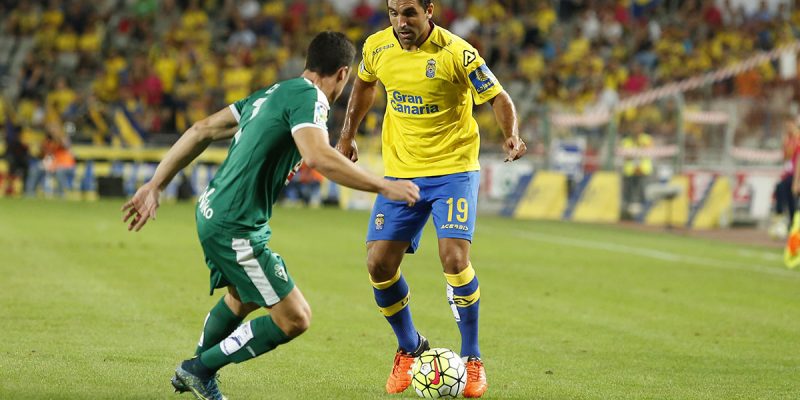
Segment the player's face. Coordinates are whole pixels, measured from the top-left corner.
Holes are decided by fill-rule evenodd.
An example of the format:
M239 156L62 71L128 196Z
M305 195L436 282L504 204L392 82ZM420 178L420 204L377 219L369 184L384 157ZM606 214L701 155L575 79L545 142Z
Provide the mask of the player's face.
M424 38L429 28L429 19L431 18L433 10L433 4L429 5L427 10L421 6L419 0L388 0L388 11L391 23L395 32L397 35L401 44L405 48L419 46Z
M339 98L343 91L346 85L349 80L350 71L349 67L343 67L339 72L337 76L338 80L336 86L334 90L334 96L333 101L335 101Z

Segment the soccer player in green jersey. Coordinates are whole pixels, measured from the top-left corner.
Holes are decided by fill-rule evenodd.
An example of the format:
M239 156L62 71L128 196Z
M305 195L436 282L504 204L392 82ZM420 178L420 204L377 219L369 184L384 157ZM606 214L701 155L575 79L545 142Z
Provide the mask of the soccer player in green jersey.
M190 391L199 399L223 399L216 378L217 371L228 364L246 361L267 352L308 330L311 315L309 306L290 276L283 259L267 246L271 233L268 222L279 193L303 161L333 181L355 189L379 193L386 197L412 205L419 197L419 188L409 181L380 179L359 169L330 146L326 124L331 103L340 95L348 79L350 66L354 58L355 48L342 33L325 32L315 36L308 49L305 70L301 77L276 83L226 107L189 128L168 152L157 168L152 179L141 187L122 208L124 221L129 221L129 230L139 231L150 218L155 219L160 194L177 172L187 166L213 141L233 138L227 157L198 201L196 212L197 231L211 275L211 294L217 288L227 287L228 291L206 317L195 357L179 364L172 382L177 391ZM260 307L267 307L271 313L242 323L244 317Z

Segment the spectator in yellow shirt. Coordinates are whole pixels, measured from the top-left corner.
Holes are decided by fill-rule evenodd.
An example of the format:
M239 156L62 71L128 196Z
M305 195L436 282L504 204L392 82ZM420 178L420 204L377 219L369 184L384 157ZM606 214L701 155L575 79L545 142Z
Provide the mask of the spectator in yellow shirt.
M74 29L70 25L66 25L60 33L56 36L55 43L55 48L58 52L67 53L71 53L77 51L78 47L78 37Z
M91 57L93 58L98 57L101 50L103 39L103 34L102 23L98 21L91 21L86 27L84 31L80 36L78 40L78 48L85 57Z
M224 71L222 84L225 91L225 102L231 104L240 99L247 97L250 92L251 84L253 80L253 72L251 68L245 67L240 59L234 56L229 58L229 68Z
M47 9L43 12L42 17L42 21L43 25L49 25L57 28L61 26L64 21L64 13L62 9L62 0L50 0L48 3Z
M70 86L65 76L59 76L56 81L54 89L51 92L47 94L46 101L47 106L52 108L61 116L77 98L75 91Z

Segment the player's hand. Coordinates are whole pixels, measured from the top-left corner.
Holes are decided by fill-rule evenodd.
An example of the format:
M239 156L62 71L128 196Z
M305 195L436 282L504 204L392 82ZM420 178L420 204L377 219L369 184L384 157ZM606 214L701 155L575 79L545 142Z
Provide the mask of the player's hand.
M527 151L527 147L523 140L517 135L514 135L504 140L503 149L506 154L505 162L510 162L518 159L524 155Z
M380 194L393 201L402 201L408 203L409 206L413 206L420 198L420 190L418 186L409 180L384 180L384 187Z
M336 150L337 150L342 154L353 162L358 162L358 149L356 143L355 138L351 139L346 139L340 138L336 146Z
M149 219L156 220L156 211L159 206L160 189L155 186L148 183L139 188L132 198L122 206L123 218L123 222L130 220L128 227L129 232L130 230L138 231L144 226Z

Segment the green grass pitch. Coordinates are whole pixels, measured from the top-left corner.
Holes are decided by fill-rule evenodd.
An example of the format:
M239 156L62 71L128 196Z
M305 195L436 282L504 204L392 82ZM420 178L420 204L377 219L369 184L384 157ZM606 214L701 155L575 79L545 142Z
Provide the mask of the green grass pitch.
M800 389L800 273L782 268L779 251L662 234L636 232L614 227L480 217L472 256L481 284L481 342L490 386L486 399L797 399ZM208 276L195 235L192 204L163 205L156 220L139 233L128 233L120 220L120 201L88 203L0 199L0 399L190 399L172 393L169 381L176 363L192 354L206 313L218 298L207 296ZM368 213L333 210L276 209L271 247L281 254L313 309L312 329L298 339L260 358L221 370L222 390L232 399L415 399L412 390L396 397L382 393L397 342L375 305L365 269L364 237ZM411 305L416 325L436 347L460 348L458 332L445 298L445 283L439 264L434 233L429 224L418 254L407 257L402 267L413 293Z

